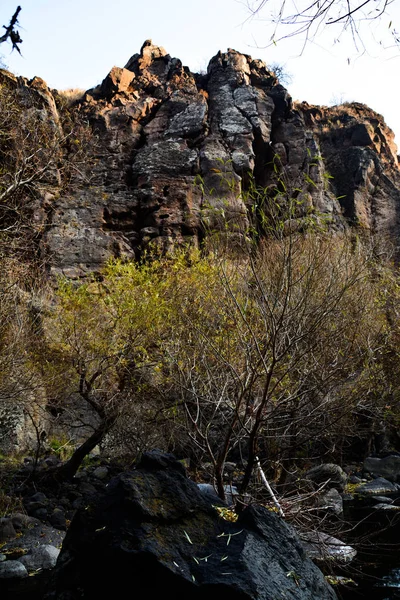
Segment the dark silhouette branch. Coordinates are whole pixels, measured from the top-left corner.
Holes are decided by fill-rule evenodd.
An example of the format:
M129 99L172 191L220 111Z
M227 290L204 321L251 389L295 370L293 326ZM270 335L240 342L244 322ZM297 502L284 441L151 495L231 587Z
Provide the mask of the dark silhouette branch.
M6 31L4 35L0 37L0 43L6 42L9 38L12 45L12 50L16 49L19 54L22 54L18 45L22 43L22 40L18 31L16 27L18 24L18 17L21 10L21 6L18 6L13 16L12 17L8 26L2 26Z

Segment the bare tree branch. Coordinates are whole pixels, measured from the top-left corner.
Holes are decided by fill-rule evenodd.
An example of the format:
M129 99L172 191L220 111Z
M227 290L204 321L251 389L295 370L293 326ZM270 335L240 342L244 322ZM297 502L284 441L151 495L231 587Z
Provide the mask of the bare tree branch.
M251 18L256 16L265 20L273 25L273 31L268 45L276 44L280 40L297 36L303 37L303 50L309 41L313 41L320 35L323 28L327 25L336 25L341 28L335 36L335 41L339 40L344 33L351 36L357 51L365 49L362 25L364 22L379 21L387 12L395 0L342 0L316 0L311 3L305 0L278 0L277 4L272 0L258 0L254 1L248 0L247 5ZM381 31L383 36L388 32L395 45L399 44L398 36L392 21L390 20L388 27Z
M20 55L21 53L19 46L22 42L20 35L16 27L18 24L18 17L21 10L21 6L18 6L13 16L12 17L8 26L2 26L6 31L4 35L0 37L0 43L6 42L9 38L11 42L13 51L15 48Z

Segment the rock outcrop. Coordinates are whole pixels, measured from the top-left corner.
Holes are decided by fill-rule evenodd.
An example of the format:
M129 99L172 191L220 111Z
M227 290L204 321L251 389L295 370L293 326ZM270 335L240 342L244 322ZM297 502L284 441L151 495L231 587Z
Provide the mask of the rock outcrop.
M383 477L394 483L400 483L400 456L395 454L390 454L382 458L374 457L367 457L364 462L364 471L371 473L375 477Z
M262 507L248 507L235 522L223 519L216 508L194 483L186 477L182 465L170 456L152 452L144 455L141 462L135 470L123 474L111 481L104 496L86 509L78 511L67 533L55 571L52 589L45 598L71 600L76 598L123 597L128 589L135 595L155 598L171 594L178 600L206 598L220 600L286 598L296 600L335 599L335 594L325 581L323 575L307 556L294 530L272 513Z
M91 192L83 191L71 201L58 203L61 209L55 211L45 240L54 265L68 274L79 266L83 270L97 268L110 253L134 257L151 246L167 251L179 244L198 245L204 234L204 222L209 229L227 230L233 237L248 228L249 204L257 202L248 192L251 178L265 189L276 184L275 162L284 165L290 187L302 190L298 201L305 214L320 212L335 220L340 221L340 207L325 184L323 163L317 141L305 127L302 115L293 109L291 97L263 63L232 50L217 55L210 62L206 76L195 75L160 48L146 41L139 54L132 56L124 69L114 68L99 87L88 92L81 107L97 133L101 153Z
M348 103L330 108L309 106L305 103L298 106L304 116L306 125L310 127L318 139L327 170L331 177L330 186L340 201L344 216L351 222L371 231L387 235L398 245L400 218L399 214L400 202L400 181L397 152L393 133L386 125L382 116L361 103Z
M183 244L199 245L207 229L224 231L233 239L247 229L250 219L256 219L260 204L284 185L296 208L290 212L290 219L298 228L308 222L324 223L334 229L341 229L352 223L374 232L389 234L396 245L399 234L400 179L393 136L380 115L358 103L329 108L294 103L288 92L264 63L230 49L211 58L206 74L193 74L162 48L146 40L139 54L133 55L124 68L114 67L101 84L85 94L78 104L81 122L89 123L94 133L91 142L89 167L73 185L44 197L35 219L42 221L41 250L52 271L76 277L98 270L110 256L138 257L150 247L164 251ZM13 85L40 95L43 110L60 127L53 96L42 80L13 79ZM255 186L265 191L261 195L254 192Z
M100 269L110 257L140 258L149 248L165 252L180 245L199 246L208 230L224 232L232 244L251 226L263 228L257 221L264 202L280 190L286 200L294 200L291 210L286 211L290 227L303 228L314 222L339 231L351 224L375 233L386 234L398 246L399 234L400 178L393 135L380 116L359 103L330 108L293 103L290 95L264 63L230 49L213 57L205 74L195 75L161 48L147 41L122 69L115 66L99 86L86 92L76 105L73 119L63 107L62 97L37 77L29 81L0 70L0 83L14 94L18 117L27 116L25 125L49 123L31 150L29 141L25 159L53 152L44 162L37 185L18 200L17 210L4 208L0 215L1 228L29 236L29 243L19 243L24 258L27 247L51 273L77 278ZM10 377L10 403L0 407L0 451L29 449L47 429L44 408L46 401L44 390L36 414L25 415L23 402L31 402L21 385L21 393ZM26 211L17 228L3 219L20 212L20 206ZM74 118L84 132L84 145L69 124ZM32 320L38 324L39 309L31 301ZM11 171L3 184L17 178ZM38 431L33 425L32 416L39 425ZM82 158L75 162L83 145Z
M341 492L343 491L347 482L347 475L339 465L331 463L323 463L312 468L305 473L305 478L311 481L317 486L322 485L327 486L327 489L335 488Z

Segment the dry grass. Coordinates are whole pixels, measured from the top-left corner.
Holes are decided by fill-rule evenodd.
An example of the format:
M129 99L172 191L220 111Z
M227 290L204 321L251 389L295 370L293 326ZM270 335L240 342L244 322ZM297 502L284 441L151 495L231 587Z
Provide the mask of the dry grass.
M82 99L84 95L86 90L85 90L78 88L70 88L68 89L59 91L60 96L64 99L67 105L67 107L71 107Z

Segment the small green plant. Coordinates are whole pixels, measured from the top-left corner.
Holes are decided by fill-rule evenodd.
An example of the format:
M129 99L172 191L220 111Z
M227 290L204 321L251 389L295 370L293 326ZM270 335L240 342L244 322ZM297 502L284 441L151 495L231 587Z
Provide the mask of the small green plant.
M327 582L331 585L347 585L351 584L355 585L355 581L354 580L350 578L332 575L326 575L325 578Z
M362 483L347 483L345 487L344 492L348 494L352 494L356 493L358 489Z
M219 516L223 519L230 522L236 522L238 519L238 514L231 510L225 507L215 506L213 505Z
M73 453L74 447L71 441L67 438L63 437L64 438L51 438L49 442L49 446L59 459L63 461L68 460Z
M296 586L299 586L300 582L300 576L293 570L292 570L287 573L287 577L293 579L294 583L295 581Z

